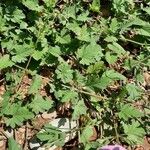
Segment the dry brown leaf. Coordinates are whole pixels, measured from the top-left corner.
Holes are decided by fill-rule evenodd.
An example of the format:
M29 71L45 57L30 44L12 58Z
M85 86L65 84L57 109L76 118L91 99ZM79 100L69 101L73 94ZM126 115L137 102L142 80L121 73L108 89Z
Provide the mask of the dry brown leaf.
M149 138L148 137L144 137L144 140L142 145L135 146L137 147L133 150L150 150L150 144L148 140Z
M34 128L37 129L41 129L45 124L49 122L49 119L45 119L41 116L37 116L33 121L32 123Z
M25 139L25 131L26 133L25 129L26 131L25 126L20 127L16 132L15 137L15 138L18 144L22 146L23 146Z
M145 136L144 141L142 145L144 149L145 150L150 150L150 142L147 140L150 138L146 137Z
M143 84L146 86L150 86L150 73L146 72L144 73L143 74L145 83Z
M29 88L30 88L31 82L33 80L29 79L30 78L26 75L25 75L22 80L19 90L19 92L21 95L22 99L23 99L27 96Z
M5 92L5 87L2 83L2 85L0 85L0 101L4 100L2 98L2 97Z
M41 115L43 119L50 119L48 120L55 119L57 116L57 112L55 111L50 113L45 112Z
M6 140L1 140L0 143L0 150L6 150Z

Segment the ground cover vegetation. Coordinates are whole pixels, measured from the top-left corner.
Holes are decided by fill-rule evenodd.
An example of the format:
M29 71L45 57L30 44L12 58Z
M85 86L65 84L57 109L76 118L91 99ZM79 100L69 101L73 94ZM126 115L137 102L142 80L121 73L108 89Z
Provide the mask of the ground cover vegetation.
M149 72L150 62L150 0L0 0L0 39L1 43L0 50L0 92L1 96L0 101L0 113L1 125L0 134L5 135L4 131L8 128L14 130L14 137L6 137L6 145L11 150L28 149L30 139L35 137L41 142L41 147L55 145L64 149L71 149L73 146L79 149L92 150L104 145L117 143L133 149L135 145L141 144L145 136L150 135L150 105L149 98L150 76ZM69 132L76 134L69 147L65 142L65 137L68 133L62 132L57 128L47 124L47 120L39 123L38 119L42 114L50 112L55 109L58 117L64 117L77 121L77 126ZM24 127L26 137L23 141L22 146L18 144L17 132L20 127ZM28 136L32 130L34 134Z

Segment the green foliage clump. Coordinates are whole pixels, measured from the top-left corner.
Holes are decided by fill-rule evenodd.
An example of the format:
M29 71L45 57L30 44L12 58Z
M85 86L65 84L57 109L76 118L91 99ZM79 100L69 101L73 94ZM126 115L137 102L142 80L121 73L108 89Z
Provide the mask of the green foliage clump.
M94 0L90 1L86 0L61 0L1 0L0 5L0 37L1 43L0 52L0 65L1 73L4 79L6 91L0 103L0 113L4 126L10 127L16 129L21 126L31 122L39 115L46 111L48 112L55 108L57 112L57 105L68 103L70 104L70 116L65 115L72 120L76 120L79 124L72 132L78 133L78 142L80 147L85 150L97 148L112 141L119 143L123 142L132 146L140 143L145 135L150 133L147 122L150 118L149 109L148 95L145 87L141 88L144 80L143 76L143 72L148 70L150 66L150 4L148 1L120 0L106 0L106 3L101 0ZM50 145L65 146L65 141L66 133L61 131L57 128L49 125L45 125L42 132L37 133L37 137L42 143L46 143ZM17 149L17 143L12 137L8 141L8 146ZM93 133L93 128L97 128L97 138L94 142L89 140ZM43 86L48 94L42 95L41 90ZM140 109L135 105L140 102ZM47 74L43 74L45 69Z

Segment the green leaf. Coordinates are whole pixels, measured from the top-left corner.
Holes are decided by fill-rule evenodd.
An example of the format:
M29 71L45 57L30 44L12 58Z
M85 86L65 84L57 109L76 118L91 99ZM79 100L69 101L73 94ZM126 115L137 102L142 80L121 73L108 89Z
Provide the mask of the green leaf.
M105 71L102 75L101 78L92 78L92 80L90 80L87 82L87 86L94 87L100 89L104 89L108 86L114 81L119 80L123 80L124 82L126 81L126 77L119 73L113 70L109 70Z
M85 45L81 47L82 48L77 51L77 56L80 60L80 63L84 65L91 65L89 64L96 62L94 61L99 61L103 55L102 52L102 48L97 44L93 41L94 42L92 42L88 45L87 46Z
M80 32L78 32L77 37L79 40L89 42L91 40L89 32L86 25L84 27L83 25L81 29L80 27Z
M78 102L74 107L74 111L72 115L74 116L72 116L73 120L77 120L80 116L81 115L82 115L86 114L87 108L83 100L79 100Z
M118 57L114 54L109 53L111 52L106 52L105 56L106 60L109 64L114 64L117 60Z
M119 55L117 56L121 56L125 54L126 53L122 46L121 47L118 43L114 42L111 44L109 44L107 45L109 49L116 53L117 54Z
M130 27L134 25L137 26L141 26L141 27L149 25L149 23L137 17L133 17L133 18L126 20L128 21L123 22L123 24L121 26L121 30L120 34L121 34L127 30L131 28Z
M40 88L41 88L42 80L41 76L37 75L34 77L34 78L32 83L28 92L29 94L33 94L38 93Z
M83 21L84 22L89 20L88 14L89 16L89 11L87 11L82 13L77 17L78 22L79 21Z
M85 25L81 27L78 27L80 26L76 23L78 22L73 22L75 23L71 23L67 24L67 28L72 31L76 34L78 39L82 41L86 41L89 42L91 40L89 32L86 25Z
M29 104L29 108L31 108L33 112L35 112L37 115L39 112L43 113L41 112L48 111L51 107L52 109L53 104L52 100L47 98L44 99L41 95L37 94L36 94L32 100L33 101Z
M81 29L78 24L77 22L72 22L74 23L70 23L66 25L67 28L72 31L77 35L80 35Z
M15 9L15 12L14 10L11 18L11 21L15 23L21 23L23 21L21 20L25 18L25 16L22 10L18 9Z
M104 40L108 42L115 42L119 40L115 37L113 36L107 36Z
M86 84L86 86L92 89L96 89L94 88L100 89L104 89L111 83L111 79L107 78L108 77L104 78L104 76L102 81L101 78L97 77L93 77L93 76L89 78Z
M43 66L43 65L47 65L47 66L54 66L58 62L58 58L60 58L58 55L57 52L56 53L54 52L55 54L53 55L53 54L50 53L47 53L43 56L41 64L39 64ZM54 55L56 55L55 57ZM57 57L58 57L58 58Z
M136 35L137 34L145 36L150 37L150 28L149 26L149 30L143 29L145 28L141 29L137 29L136 31Z
M1 57L0 58L0 69L2 69L13 66L15 64L9 59L9 55L7 54Z
M13 128L17 127L16 126L16 125L20 125L18 126L22 125L23 121L25 121L34 117L33 113L29 111L26 107L22 107L21 104L13 104L9 106L10 107L6 106L8 107L7 112L3 112L7 115L11 115L11 117L6 118L6 124L7 126L11 126Z
M32 56L35 60L39 60L42 59L42 58L44 54L44 52L42 51L34 50L32 54Z
M80 72L76 70L75 72L75 76L74 80L77 82L78 86L82 86L81 87L85 86L86 82L86 77L83 76Z
M133 0L118 0L120 1L116 0L113 0L113 7L115 10L115 12L123 18L125 14L126 15L129 15L131 10L134 9L135 4Z
M139 87L133 84L130 83L126 85L126 90L127 90L129 95L128 99L131 100L135 100L141 97L142 91Z
M40 10L41 12L42 8L40 5L39 7L38 0L23 0L22 2L28 9L39 12Z
M93 134L93 127L88 125L83 129L83 130L81 134L80 141L80 142L85 143L83 144L89 143L90 136L91 138Z
M14 139L15 138L10 137L9 139L8 137L8 150L21 150L20 146L19 145Z
M140 128L140 124L137 122L132 122L132 124L123 124L124 131L127 136L125 139L126 141L127 142L132 145L139 144L141 144L143 141L145 135L145 131L141 126Z
M98 73L104 68L104 62L102 61L98 61L100 62L96 62L94 65L90 65L87 70L87 73L91 74Z
M11 95L10 91L7 91L3 94L2 99L3 99L0 106L1 106L1 110L0 113L2 116L5 112L9 111L9 101L11 97Z
M55 93L56 98L60 100L62 102L73 102L73 103L77 100L78 94L76 92L69 90L58 90L60 91L56 92Z
M27 57L31 55L33 52L33 47L34 46L30 45L24 43L23 45L14 45L13 49L14 47L14 51L15 55L12 57L12 61L16 62L17 63L18 62L19 63L27 61Z
M102 76L102 79L104 77L108 77L109 79L116 80L121 80L126 81L126 77L123 75L113 70L109 70L105 72Z
M99 12L100 10L100 0L93 0L91 6L90 4L90 9L94 12Z
M99 143L100 142L94 141L90 142L88 142L83 145L85 146L84 150L88 150L92 149L95 150L99 148L100 147L101 147Z
M71 38L70 35L66 35L62 36L62 37L57 35L56 42L63 44L67 44L71 42Z
M149 16L150 14L150 7L146 7L142 9L145 11Z
M119 24L117 20L117 18L114 18L111 20L110 29L112 33L116 33L119 28Z
M144 81L143 72L140 72L136 74L136 80L137 82L142 84Z
M69 6L65 8L62 14L67 20L67 18L71 18L75 19L76 17L76 5L71 5L73 6Z
M143 112L140 111L132 106L128 104L126 104L121 107L121 111L119 113L119 118L126 120L126 121L130 118L138 118L143 116L144 115Z
M137 60L136 60L129 58L130 59L126 59L124 63L124 66L123 67L127 70L131 70L135 67L139 65Z
M20 25L20 29L27 29L28 24L26 22L22 21Z
M63 132L59 130L60 129L49 124L47 125L45 125L44 130L45 131L40 132L37 134L37 138L43 142L47 142L48 143L52 146L53 145L59 146L63 146L65 144L65 140L64 142L66 136L64 132L63 134Z
M62 54L61 53L60 47L56 46L55 47L51 47L49 51L50 53L51 54L56 57L58 57Z
M51 8L54 7L57 1L58 0L44 0L43 2L45 3L47 7Z
M64 62L60 64L57 68L55 72L56 72L57 76L57 78L62 80L63 83L67 83L71 81L73 78L73 70L71 70L71 67L65 62Z
M6 31L7 29L8 28L4 25L6 25L6 21L2 16L1 14L0 16L0 33Z

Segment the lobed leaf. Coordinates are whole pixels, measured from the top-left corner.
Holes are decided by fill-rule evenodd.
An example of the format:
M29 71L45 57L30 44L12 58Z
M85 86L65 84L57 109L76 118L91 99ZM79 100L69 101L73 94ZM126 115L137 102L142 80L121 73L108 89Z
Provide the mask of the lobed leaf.
M10 59L8 54L5 55L1 57L0 58L0 69L3 69L8 67L12 67L14 64Z
M119 117L122 119L126 120L126 121L131 118L138 118L144 116L143 112L142 112L139 110L128 104L126 104L121 107L121 111L119 113Z

